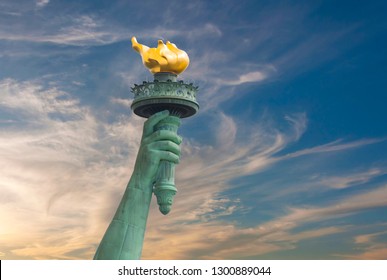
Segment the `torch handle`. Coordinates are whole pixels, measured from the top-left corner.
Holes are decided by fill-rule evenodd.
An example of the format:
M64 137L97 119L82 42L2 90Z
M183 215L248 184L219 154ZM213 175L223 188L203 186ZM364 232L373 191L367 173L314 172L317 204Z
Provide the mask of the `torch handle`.
M175 164L169 161L161 160L159 166L156 177L154 192L157 198L157 204L158 202L160 212L165 215L170 212L174 197L177 191L175 184ZM159 122L155 127L155 131L162 130L167 130L172 131L176 133L181 123L180 118L175 116L168 116L168 117Z

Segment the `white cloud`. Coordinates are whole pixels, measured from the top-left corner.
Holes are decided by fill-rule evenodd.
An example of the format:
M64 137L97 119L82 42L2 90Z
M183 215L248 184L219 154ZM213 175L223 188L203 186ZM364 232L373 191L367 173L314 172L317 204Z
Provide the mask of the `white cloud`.
M161 27L155 27L133 30L125 26L117 26L110 24L99 17L95 15L82 14L73 16L52 18L50 28L47 28L43 34L39 29L28 30L28 27L22 30L18 29L0 30L0 40L16 41L40 43L50 43L62 45L79 46L91 46L106 45L122 41L128 41L129 46L131 37L135 34L140 38L150 38L155 39L155 45L158 39L171 40L178 36L182 36L190 40L192 39L196 40L202 37L211 36L221 36L221 32L218 27L209 23L189 30L183 29L168 29ZM47 3L43 0L36 3L42 3L36 7L43 8Z
M122 105L122 106L130 108L132 103L132 100L130 99L116 98L112 97L110 100L111 103L116 104Z
M242 62L232 61L236 59L234 55L222 51L209 49L209 51L199 55L194 54L192 62L186 72L188 77L195 79L195 83L199 85L199 100L205 100L201 106L201 112L210 110L231 99L236 99L240 97L240 92L238 87L249 83L259 83L272 78L277 70L272 64L262 65L258 65L246 64ZM245 73L240 70L244 69Z
M266 79L267 77L266 73L265 73L261 71L254 71L256 72L251 72L244 74L240 75L238 79L225 82L225 84L232 85L240 85L245 83L260 82Z
M231 117L227 116L223 113L219 113L217 116L217 120L215 120L216 124L214 125L217 129L216 137L218 146L222 148L223 149L229 149L233 146L235 139L237 135L237 126L233 119Z
M38 8L42 8L46 6L50 1L51 0L36 0L36 5Z
M377 237L381 235L386 235L387 233L387 231L380 231L382 232L378 232L369 234L364 234L356 236L354 242L357 244L364 244L377 243L373 240Z
M82 113L82 110L77 106L78 102L76 99L72 99L67 93L54 88L46 90L43 90L41 86L33 83L28 82L20 84L10 79L7 79L0 81L0 86L3 92L3 93L0 97L0 105L12 110L21 109L21 113L25 115L31 115L36 118L49 120L47 118L49 113L61 113L67 115L76 115ZM27 120L32 122L33 120Z
M216 37L220 37L222 36L222 32L219 27L211 23L206 23L205 25L195 29L187 30L186 35L190 38L196 40L199 38L204 37L211 36Z
M342 189L362 184L366 183L375 178L381 176L385 174L387 174L387 171L383 171L382 169L377 168L373 168L367 171L354 173L344 176L333 176L326 178L322 178L321 182L322 184L332 188L338 189Z
M117 39L110 34L103 31L96 31L81 29L75 27L60 31L57 35L21 34L0 34L0 39L12 41L23 41L39 43L53 43L63 45L83 46L92 45L100 45L109 44L115 42Z
M79 24L80 27L84 27L93 28L101 26L101 24L97 22L94 18L88 15L83 15L75 19L75 22Z
M213 221L220 217L232 215L235 212L244 211L244 207L240 203L239 199L230 200L229 198L216 198L214 197L204 201L202 205L201 205L196 209L192 211L192 215L198 218L204 222Z
M293 153L286 154L285 156L281 157L281 159L290 158L300 157L301 156L315 154L319 153L336 152L344 150L357 148L385 141L387 139L385 138L374 138L372 139L366 139L358 140L346 143L342 143L343 141L342 139L336 140L332 142L318 146L297 151Z
M286 115L285 118L288 122L292 124L292 126L294 129L295 140L299 140L306 130L307 126L307 118L305 113L298 113L296 114Z
M19 41L39 43L52 43L61 45L82 46L104 45L124 40L129 40L130 38L128 32L116 27L102 24L100 19L94 16L88 15L79 15L60 18L49 19L52 21L50 27L43 33L39 31L39 29L28 30L28 28L24 28L23 30L0 30L0 39L11 41Z

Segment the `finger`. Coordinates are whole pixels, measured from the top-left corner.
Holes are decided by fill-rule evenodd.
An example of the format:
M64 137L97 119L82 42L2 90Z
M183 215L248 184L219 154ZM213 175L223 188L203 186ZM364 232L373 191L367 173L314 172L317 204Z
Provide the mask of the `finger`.
M143 139L144 144L148 144L159 141L168 140L180 145L182 141L182 138L174 132L173 131L165 130L160 130L155 132Z
M154 130L154 126L163 119L170 115L168 110L164 110L155 114L148 118L148 119L144 124L143 135L146 136L151 134Z
M159 151L157 152L160 159L161 160L165 160L173 163L178 164L180 160L179 156L171 152L167 151Z
M181 150L179 145L171 141L157 141L159 142L154 142L150 144L149 143L149 148L153 150L166 151L172 152L178 156L180 156L180 154Z

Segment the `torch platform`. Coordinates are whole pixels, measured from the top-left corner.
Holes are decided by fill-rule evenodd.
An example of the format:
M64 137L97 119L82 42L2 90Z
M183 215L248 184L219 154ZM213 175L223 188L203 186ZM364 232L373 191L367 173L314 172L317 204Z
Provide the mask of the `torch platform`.
M161 72L154 75L154 82L144 82L140 85L136 85L131 89L134 94L134 99L131 107L136 115L147 118L156 113L161 111L168 110L170 114L181 118L185 118L196 114L199 109L199 105L196 100L196 95L198 87L191 84L186 84L182 81L177 81L177 75L170 73L165 73Z

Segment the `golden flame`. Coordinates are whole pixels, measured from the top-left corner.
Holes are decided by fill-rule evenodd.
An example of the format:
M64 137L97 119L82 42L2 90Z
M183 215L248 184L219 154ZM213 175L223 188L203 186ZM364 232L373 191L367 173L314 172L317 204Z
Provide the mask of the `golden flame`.
M168 72L176 74L180 74L188 67L189 63L189 58L186 52L177 48L175 44L171 43L168 40L165 45L162 40L158 40L158 44L157 48L150 48L137 42L136 38L132 36L132 46L136 51L140 53L144 65L154 74L160 72Z

